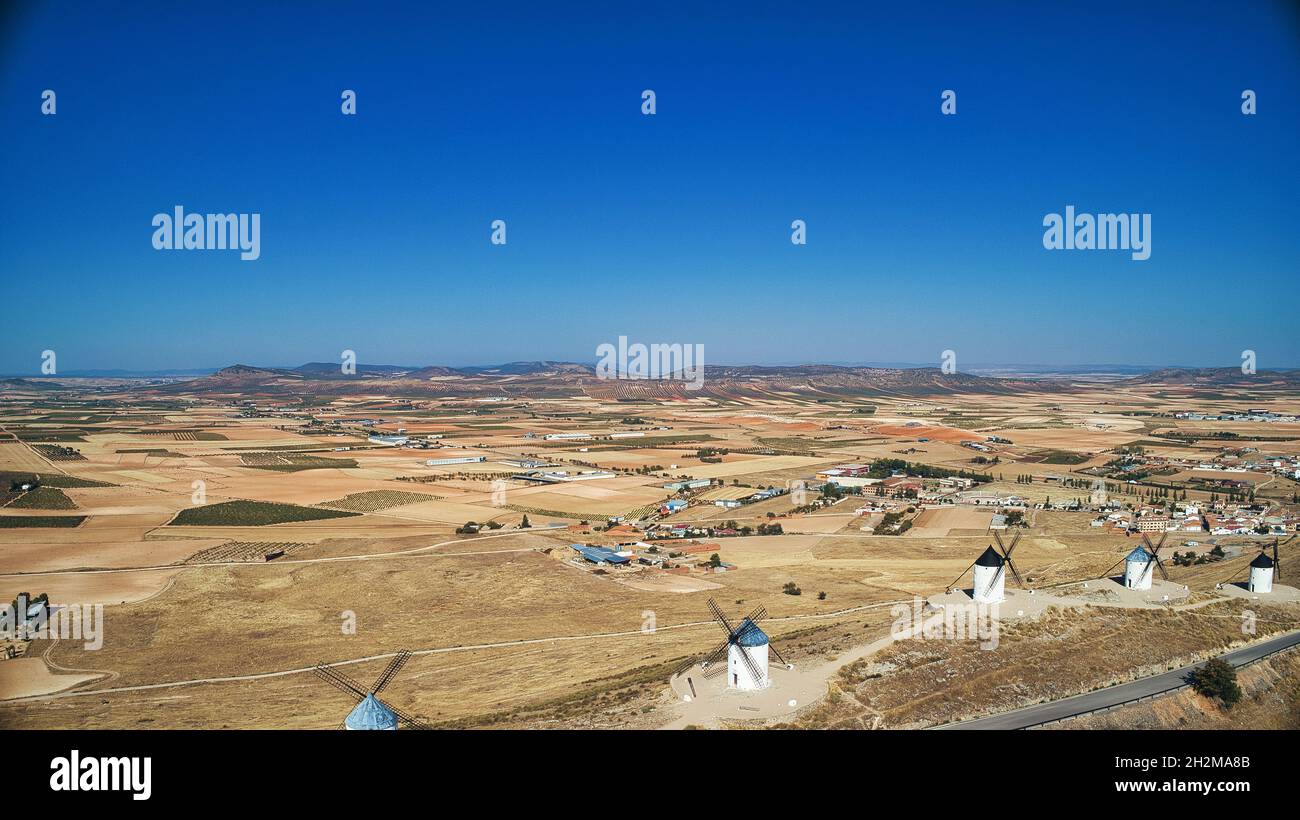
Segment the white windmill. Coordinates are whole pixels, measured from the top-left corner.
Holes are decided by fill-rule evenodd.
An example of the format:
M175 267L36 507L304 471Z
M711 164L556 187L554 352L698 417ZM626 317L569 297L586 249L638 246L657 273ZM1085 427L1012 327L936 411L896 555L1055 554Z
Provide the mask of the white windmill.
M1011 560L1011 556L1021 537L1021 533L1015 533L1009 546L1004 544L998 531L993 532L998 549L991 545L965 570L948 586L955 588L967 571L971 571L973 584L972 597L975 602L987 604L999 603L1005 600L1005 572L1009 567L1018 586L1023 587L1023 581Z
M737 627L733 628L714 600L709 598L708 605L715 619L727 635L727 639L699 662L705 678L713 678L726 671L728 688L749 691L767 688L770 684L768 669L770 652L782 666L789 667L776 649L770 645L769 637L758 627L757 622L766 616L766 608L761 606L744 618ZM677 670L676 675L685 672L695 665L697 659L693 658ZM721 663L725 656L726 664Z
M1267 594L1272 593L1274 580L1281 578L1280 570L1279 541L1275 538L1272 545L1272 558L1267 553L1267 546L1261 545L1260 553L1249 563L1249 574L1247 584L1247 590L1252 593ZM1297 536L1293 536L1280 544L1284 545L1289 543Z
M1152 568L1158 568L1163 578L1169 580L1158 554L1164 543L1167 534L1163 535L1158 543L1153 545L1147 535L1143 534L1141 543L1103 574L1105 578L1122 562L1125 566L1122 583L1127 588L1139 590L1150 590L1152 583Z

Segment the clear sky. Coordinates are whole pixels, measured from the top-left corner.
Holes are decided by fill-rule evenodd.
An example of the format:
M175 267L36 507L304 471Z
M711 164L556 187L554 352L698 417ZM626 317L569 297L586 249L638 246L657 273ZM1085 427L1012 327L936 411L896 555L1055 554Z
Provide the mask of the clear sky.
M36 372L43 349L56 350L60 369L157 369L336 361L346 348L368 363L469 365L538 358L594 362L596 345L627 335L632 341L705 344L707 363L937 362L946 348L965 363L1238 365L1243 348L1257 351L1259 368L1300 366L1296 313L1300 298L1300 20L1294 3L1091 2L995 3L689 3L675 9L605 2L589 4L327 3L330 14L282 9L293 4L5 4L0 32L0 373ZM236 251L155 251L151 218L180 204L190 211L261 214L261 259L243 262ZM1042 219L1070 205L1080 212L1151 213L1151 259L1138 262L1125 252L1044 250ZM489 243L491 220L507 220L508 245ZM342 89L357 90L357 115L340 113ZM791 244L791 220L807 220L807 245ZM957 91L957 115L940 114L942 90ZM1241 114L1242 89L1257 92L1258 114ZM657 92L657 114L641 115L642 89ZM42 90L57 92L57 114L41 115Z

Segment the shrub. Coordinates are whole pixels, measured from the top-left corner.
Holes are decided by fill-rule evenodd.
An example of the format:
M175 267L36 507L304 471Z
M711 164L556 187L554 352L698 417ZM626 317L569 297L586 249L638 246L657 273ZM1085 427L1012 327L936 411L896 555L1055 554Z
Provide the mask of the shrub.
M1190 676L1190 682L1193 689L1203 696L1219 699L1224 707L1230 709L1241 700L1242 691L1237 682L1236 669L1218 657L1207 662L1201 667L1193 671Z

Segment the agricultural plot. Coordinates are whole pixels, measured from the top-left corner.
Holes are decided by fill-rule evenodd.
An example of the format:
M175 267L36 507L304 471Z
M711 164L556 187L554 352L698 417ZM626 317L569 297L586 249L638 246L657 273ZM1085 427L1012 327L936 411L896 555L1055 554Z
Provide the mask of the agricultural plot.
M77 450L71 447L53 444L31 444L32 449L45 458L53 462L61 462L84 461L85 457Z
M87 516L22 516L6 515L0 517L0 529L37 528L74 528L79 526L86 520Z
M305 454L259 452L257 453L243 453L240 457L243 465L251 468L283 472L294 472L317 469L338 468L354 468L358 466L356 460L351 458L329 458Z
M229 542L205 549L185 559L184 564L203 564L229 562L262 562L286 556L310 545L302 542L252 542L230 541Z
M55 510L63 510L74 509L78 506L64 493L60 489L42 486L26 492L5 506L11 509Z
M312 521L361 515L357 512L330 510L278 503L240 500L194 507L181 510L168 526L261 526L295 522Z
M384 510L405 505L435 500L441 497L422 493L387 490L373 490L349 495L333 501L321 502L318 506L363 513Z

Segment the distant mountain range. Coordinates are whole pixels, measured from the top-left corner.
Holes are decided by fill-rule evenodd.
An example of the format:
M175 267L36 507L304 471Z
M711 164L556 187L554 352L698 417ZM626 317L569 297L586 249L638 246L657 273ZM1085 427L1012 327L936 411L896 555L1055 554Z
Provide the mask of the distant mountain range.
M1092 369L1072 373L1016 374L1010 366L1001 375L964 372L945 374L935 367L869 367L823 364L780 366L748 365L706 365L702 389L693 391L680 381L598 379L593 365L552 361L520 361L491 366L459 367L433 366L357 365L354 373L345 374L338 363L314 362L291 368L261 367L239 364L185 378L185 372L139 377L164 382L138 387L163 394L283 395L309 392L340 395L381 392L397 396L445 396L463 394L546 397L583 394L607 400L667 399L706 396L730 398L771 398L790 393L837 399L866 395L920 396L947 393L1009 394L1045 391L1066 391L1097 383ZM1156 385L1207 390L1217 388L1300 388L1300 370L1266 371L1244 376L1237 367L1220 368L1162 368L1131 375L1110 370L1109 381L1121 385ZM34 378L0 379L0 390L49 390L71 387L64 382ZM96 379L130 378L117 371L96 371ZM59 374L60 381L78 376Z

